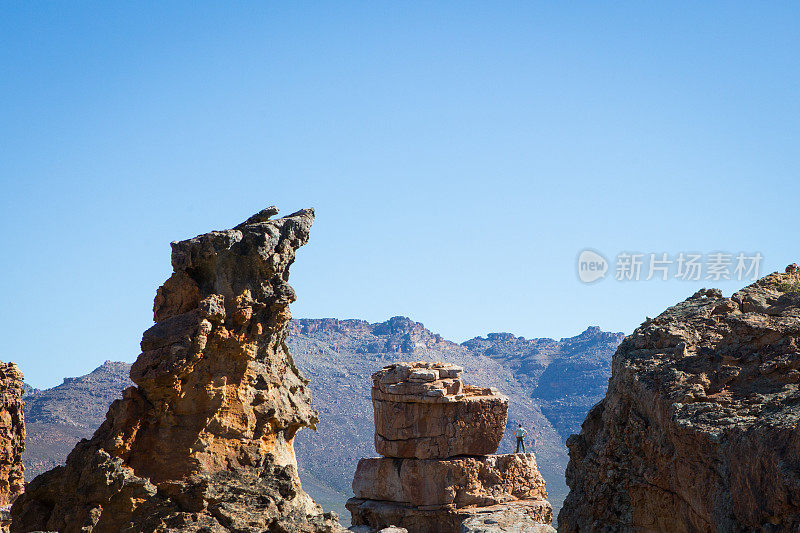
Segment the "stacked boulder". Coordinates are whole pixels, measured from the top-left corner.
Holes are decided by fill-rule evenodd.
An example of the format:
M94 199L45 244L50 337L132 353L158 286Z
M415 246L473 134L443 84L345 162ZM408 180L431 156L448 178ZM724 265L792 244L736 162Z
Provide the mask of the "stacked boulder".
M508 398L493 388L465 386L461 380L462 368L455 365L436 362L393 363L373 375L372 399L374 408L376 451L384 457L360 459L353 482L354 497L347 502L354 526L367 526L376 530L395 524L415 533L458 533L466 519L514 509L531 524L551 524L552 510L546 498L545 482L538 470L533 454L493 455L503 437L508 413Z

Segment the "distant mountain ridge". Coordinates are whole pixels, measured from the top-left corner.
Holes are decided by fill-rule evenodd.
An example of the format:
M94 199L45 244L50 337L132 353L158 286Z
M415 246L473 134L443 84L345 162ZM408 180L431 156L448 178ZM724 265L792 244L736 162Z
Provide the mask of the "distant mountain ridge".
M564 441L573 433L578 433L587 411L604 396L611 373L611 356L624 337L623 333L603 332L599 327L591 326L577 336L557 341L549 338L527 339L507 333L495 333L465 341L463 345L472 351L497 360L514 371L523 386L532 390L531 394L538 402L549 421L554 425Z
M394 317L384 322L372 323L356 319L295 319L290 324L287 342L296 364L310 380L314 407L321 413L317 432L300 431L295 440L304 488L322 505L343 514L343 503L351 494L350 485L358 458L374 456L372 408L369 393L371 374L390 362L405 360L439 360L463 365L468 384L496 387L510 397L509 425L499 452L513 452L510 427L518 422L524 423L538 440L535 450L556 513L567 491L564 479L567 456L564 441L570 433L577 432L588 409L605 394L612 355L624 335L591 327L575 337L560 339L527 339L507 333L492 333L459 344L446 339L406 317ZM130 384L128 363L108 361L87 375L67 379L59 386L41 391L32 389L26 393L27 447L25 454L26 480L63 462L77 440L89 437L103 420L109 404Z
M25 403L26 435L26 449L22 458L26 467L25 476L28 481L39 474L63 463L78 440L90 437L104 420L110 403L121 396L122 391L133 383L129 380L130 363L107 361L87 375L71 378L65 378L62 384L46 390L28 389L23 397Z

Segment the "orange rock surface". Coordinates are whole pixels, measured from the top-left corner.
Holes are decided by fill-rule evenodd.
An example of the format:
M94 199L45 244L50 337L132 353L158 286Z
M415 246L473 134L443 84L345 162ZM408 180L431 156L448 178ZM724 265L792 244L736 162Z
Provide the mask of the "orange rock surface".
M23 375L14 363L0 363L0 506L9 505L24 489L24 468L22 462L22 458L25 442L25 428L22 397L23 389Z
M324 514L300 488L292 441L301 427L314 426L318 418L311 408L307 383L294 365L284 342L294 293L287 280L297 249L307 242L314 211L306 209L280 219L269 220L278 211L270 207L232 229L212 232L172 244L173 274L156 293L153 326L144 333L141 344L142 352L131 369L132 386L110 407L105 421L90 440L80 442L69 456L66 465L42 474L30 483L26 495L12 506L12 531L55 530L62 532L219 531L278 531L325 532L342 530L333 517Z

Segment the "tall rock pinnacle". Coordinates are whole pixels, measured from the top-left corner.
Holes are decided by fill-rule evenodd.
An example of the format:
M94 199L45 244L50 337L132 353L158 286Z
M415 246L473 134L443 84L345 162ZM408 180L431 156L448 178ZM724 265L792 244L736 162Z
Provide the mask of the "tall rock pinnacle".
M314 215L310 209L271 221L277 210L269 207L231 230L212 232L172 244L173 273L155 294L154 325L142 335L141 353L131 369L132 386L110 406L106 420L89 440L81 441L70 454L66 464L36 477L12 508L12 531L55 530L62 532L236 531L317 532L343 531L334 518L321 510L300 487L292 442L295 434L301 427L313 427L318 419L310 406L310 392L284 344L294 292L288 283L289 270L298 248L307 242Z

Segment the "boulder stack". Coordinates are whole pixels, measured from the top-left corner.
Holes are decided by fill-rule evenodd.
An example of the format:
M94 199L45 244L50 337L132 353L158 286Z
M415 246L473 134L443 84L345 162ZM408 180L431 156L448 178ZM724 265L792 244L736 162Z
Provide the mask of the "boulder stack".
M459 533L466 518L512 509L531 524L551 524L552 510L546 498L545 482L538 470L533 454L491 455L497 448L504 433L508 411L508 398L492 388L465 386L461 379L462 367L445 363L415 362L391 364L373 375L372 399L374 408L376 451L384 457L362 459L358 464L353 483L354 497L347 502L354 526L367 526L376 531L393 523L415 533Z

